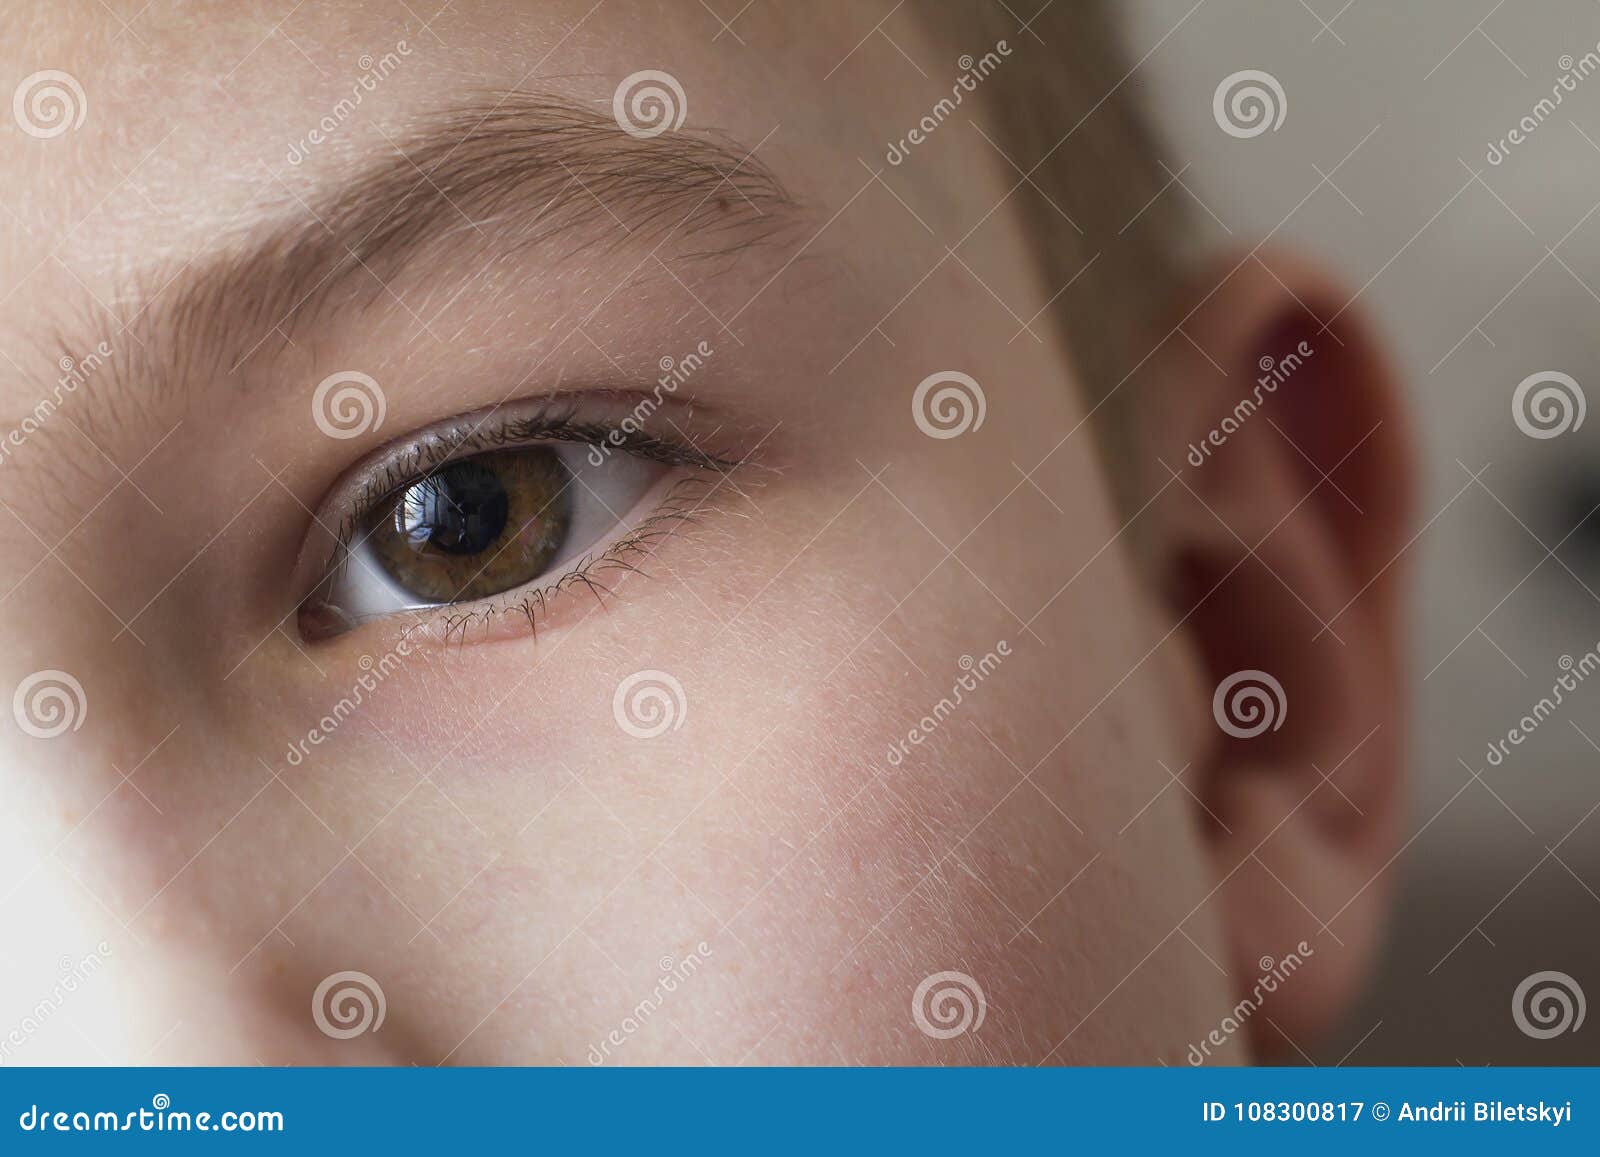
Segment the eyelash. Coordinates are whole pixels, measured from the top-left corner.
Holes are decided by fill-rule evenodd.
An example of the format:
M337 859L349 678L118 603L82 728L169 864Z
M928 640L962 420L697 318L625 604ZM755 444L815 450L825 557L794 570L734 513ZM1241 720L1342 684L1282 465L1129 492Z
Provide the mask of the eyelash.
M747 462L745 458L726 457L638 430L626 430L619 424L581 420L572 408L551 409L490 425L480 422L423 435L417 443L382 463L381 472L358 491L335 531L333 548L319 586L333 581L348 563L357 532L373 511L403 488L415 484L446 464L490 450L552 442L597 446L669 465L688 466L713 473L719 478L687 477L678 480L649 515L599 554L587 553L567 565L565 573L538 587L515 589L494 597L515 601L447 615L442 625L445 643L454 635L464 641L467 630L476 622L487 628L497 614L516 613L525 617L533 637L549 603L569 586L584 585L604 605L603 596L613 592L595 577L615 570L648 575L629 559L646 556L680 526L694 524L721 477ZM407 627L406 635L426 629L437 617L458 604L447 603L413 612L429 620Z

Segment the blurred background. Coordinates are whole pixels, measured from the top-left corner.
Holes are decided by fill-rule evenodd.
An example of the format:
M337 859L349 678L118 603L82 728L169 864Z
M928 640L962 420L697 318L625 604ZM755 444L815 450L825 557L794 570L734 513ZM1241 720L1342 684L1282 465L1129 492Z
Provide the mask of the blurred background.
M1548 1064L1600 1062L1600 1021L1542 1040L1523 1033L1512 1016L1513 992L1530 974L1559 970L1600 1000L1600 673L1581 685L1495 767L1487 749L1552 692L1563 667L1600 646L1600 416L1557 411L1530 437L1514 419L1513 393L1528 376L1553 371L1571 376L1583 404L1600 406L1600 5L1588 0L1513 5L1493 0L1301 0L1270 5L1219 0L1140 0L1125 7L1130 60L1147 56L1131 75L1165 133L1176 180L1165 195L1189 197L1209 243L1247 250L1270 233L1273 244L1309 251L1333 268L1388 340L1407 380L1425 457L1420 532L1406 556L1415 577L1410 689L1415 709L1412 798L1403 851L1390 868L1400 899L1380 977L1339 1036L1309 1060L1319 1063ZM1245 138L1222 132L1212 110L1218 84L1241 69L1269 73L1283 90L1281 124Z

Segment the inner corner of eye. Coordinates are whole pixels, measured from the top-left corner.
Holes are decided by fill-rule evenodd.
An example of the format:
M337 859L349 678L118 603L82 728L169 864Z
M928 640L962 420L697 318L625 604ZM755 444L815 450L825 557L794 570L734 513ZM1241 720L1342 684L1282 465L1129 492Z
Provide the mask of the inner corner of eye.
M669 467L605 445L545 442L485 451L440 463L401 483L382 498L346 516L351 530L335 569L300 614L301 633L308 638L326 638L395 613L471 602L533 584L589 550L620 526Z

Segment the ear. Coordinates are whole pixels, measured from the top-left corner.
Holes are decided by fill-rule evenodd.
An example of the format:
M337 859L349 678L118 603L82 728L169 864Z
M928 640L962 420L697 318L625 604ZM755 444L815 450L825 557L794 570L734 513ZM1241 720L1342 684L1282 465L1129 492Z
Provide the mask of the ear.
M1196 812L1212 843L1238 999L1272 992L1250 1024L1258 1052L1274 1053L1325 1029L1348 1003L1376 955L1401 810L1404 739L1400 599L1411 513L1412 452L1394 375L1349 296L1309 265L1279 255L1252 255L1216 275L1184 304L1179 330L1165 343L1136 405L1158 441L1157 569L1201 690L1193 702L1196 739L1190 770Z

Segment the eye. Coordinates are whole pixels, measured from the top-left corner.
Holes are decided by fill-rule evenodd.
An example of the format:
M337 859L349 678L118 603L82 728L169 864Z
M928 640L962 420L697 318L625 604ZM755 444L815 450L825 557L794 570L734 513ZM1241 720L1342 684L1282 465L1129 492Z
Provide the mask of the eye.
M414 475L344 516L345 540L327 577L301 610L301 631L309 639L326 638L387 614L478 602L526 587L539 591L537 601L544 604L543 583L559 582L566 568L589 560L612 539L652 514L643 501L674 468L671 463L646 459L622 449L569 442L542 442L452 457Z

